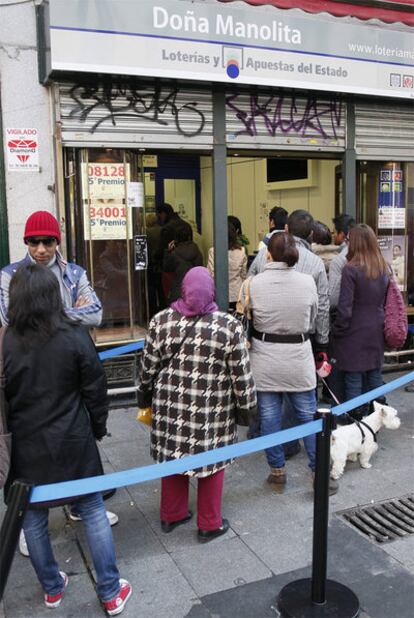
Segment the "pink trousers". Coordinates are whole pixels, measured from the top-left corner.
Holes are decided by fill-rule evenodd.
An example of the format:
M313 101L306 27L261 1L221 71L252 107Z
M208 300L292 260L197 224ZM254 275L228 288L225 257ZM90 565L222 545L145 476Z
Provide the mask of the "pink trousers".
M224 469L208 477L198 478L197 505L197 524L199 529L209 531L217 529L222 526L221 505L224 477ZM188 513L189 487L189 476L179 474L166 477L161 479L161 495L160 518L162 521L171 522L177 521L186 517Z

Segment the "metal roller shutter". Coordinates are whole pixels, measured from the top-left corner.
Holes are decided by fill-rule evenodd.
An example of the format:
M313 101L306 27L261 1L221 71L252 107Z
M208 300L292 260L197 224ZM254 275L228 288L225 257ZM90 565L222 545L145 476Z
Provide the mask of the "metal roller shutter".
M281 150L299 150L319 152L339 152L345 149L346 108L344 103L340 98L315 95L301 96L294 96L279 92L261 93L256 91L255 93L227 94L227 114L226 118L227 144L229 148L257 148Z
M64 83L56 84L56 118L60 125L63 144L69 146L98 146L197 149L211 149L213 142L212 96L210 91L183 88L179 86L164 84L158 88L151 86L141 86L114 81L104 85ZM227 93L226 131L228 147L323 152L342 152L345 147L345 127L346 123L345 102L335 97L322 97L315 95L297 97L275 91L271 93Z
M163 85L158 88L118 82L115 80L104 85L61 83L55 85L56 119L61 125L62 144L69 146L96 146L164 148L172 147L183 149L212 147L212 94L206 90L184 89L175 85Z
M355 141L356 154L359 159L383 160L414 161L414 107L412 103L405 105L398 104L386 105L367 103L355 103L355 128L356 132Z

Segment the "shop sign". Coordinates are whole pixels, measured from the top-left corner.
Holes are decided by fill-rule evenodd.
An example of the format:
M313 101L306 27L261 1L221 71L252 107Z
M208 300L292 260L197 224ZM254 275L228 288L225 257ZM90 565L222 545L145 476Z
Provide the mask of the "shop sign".
M157 155L143 155L143 165L145 168L150 167L158 167L158 159Z
M7 166L8 171L25 172L39 172L39 166L38 131L36 128L6 128L5 133L6 142Z
M400 169L395 169L395 166L392 166L387 169L380 170L379 191L379 204L378 229L405 229L404 187L403 180L403 171Z
M400 290L402 291L406 290L405 271L406 249L406 237L403 235L394 235L390 236L380 236L378 240L380 249L383 256L392 269L396 281Z
M131 214L126 205L125 181L129 176L129 166L121 163L95 163L82 164L82 195L84 206L84 234L85 240L103 240L132 238L132 225Z
M253 7L245 3L195 2L191 0L126 0L71 0L50 0L50 46L49 71L66 71L158 77L267 86L296 88L408 98L414 98L414 51L412 47L412 31L383 24L377 26L325 15L314 15L268 7Z

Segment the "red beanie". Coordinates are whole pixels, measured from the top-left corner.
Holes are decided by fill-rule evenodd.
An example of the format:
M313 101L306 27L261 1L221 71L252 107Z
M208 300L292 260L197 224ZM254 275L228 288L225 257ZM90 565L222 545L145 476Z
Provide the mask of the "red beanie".
M37 236L49 236L57 239L59 245L61 241L61 235L57 219L50 213L46 211L37 211L28 217L26 222L24 234L24 241L26 242L27 238Z

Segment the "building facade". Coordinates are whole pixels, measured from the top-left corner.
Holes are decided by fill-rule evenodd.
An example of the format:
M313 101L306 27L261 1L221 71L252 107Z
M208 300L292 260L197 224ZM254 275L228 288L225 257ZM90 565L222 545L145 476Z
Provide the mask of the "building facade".
M353 17L310 12L305 0L294 3L298 8L284 8L285 2L234 2L174 0L147 1L83 0L52 0L45 2L16 4L7 8L7 19L1 20L1 102L4 151L2 197L1 261L21 258L24 221L33 210L46 208L58 216L63 232L62 248L67 257L85 266L104 305L103 327L94 334L99 347L143 338L149 315L148 221L156 203L167 201L192 225L203 255L214 245L219 304L227 306L227 214L237 215L250 242L249 253L253 254L267 229L268 212L276 204L289 211L303 207L329 226L334 215L345 211L376 229L384 255L391 262L405 296L414 279L414 60L411 11L396 10ZM325 3L340 11L342 3Z

